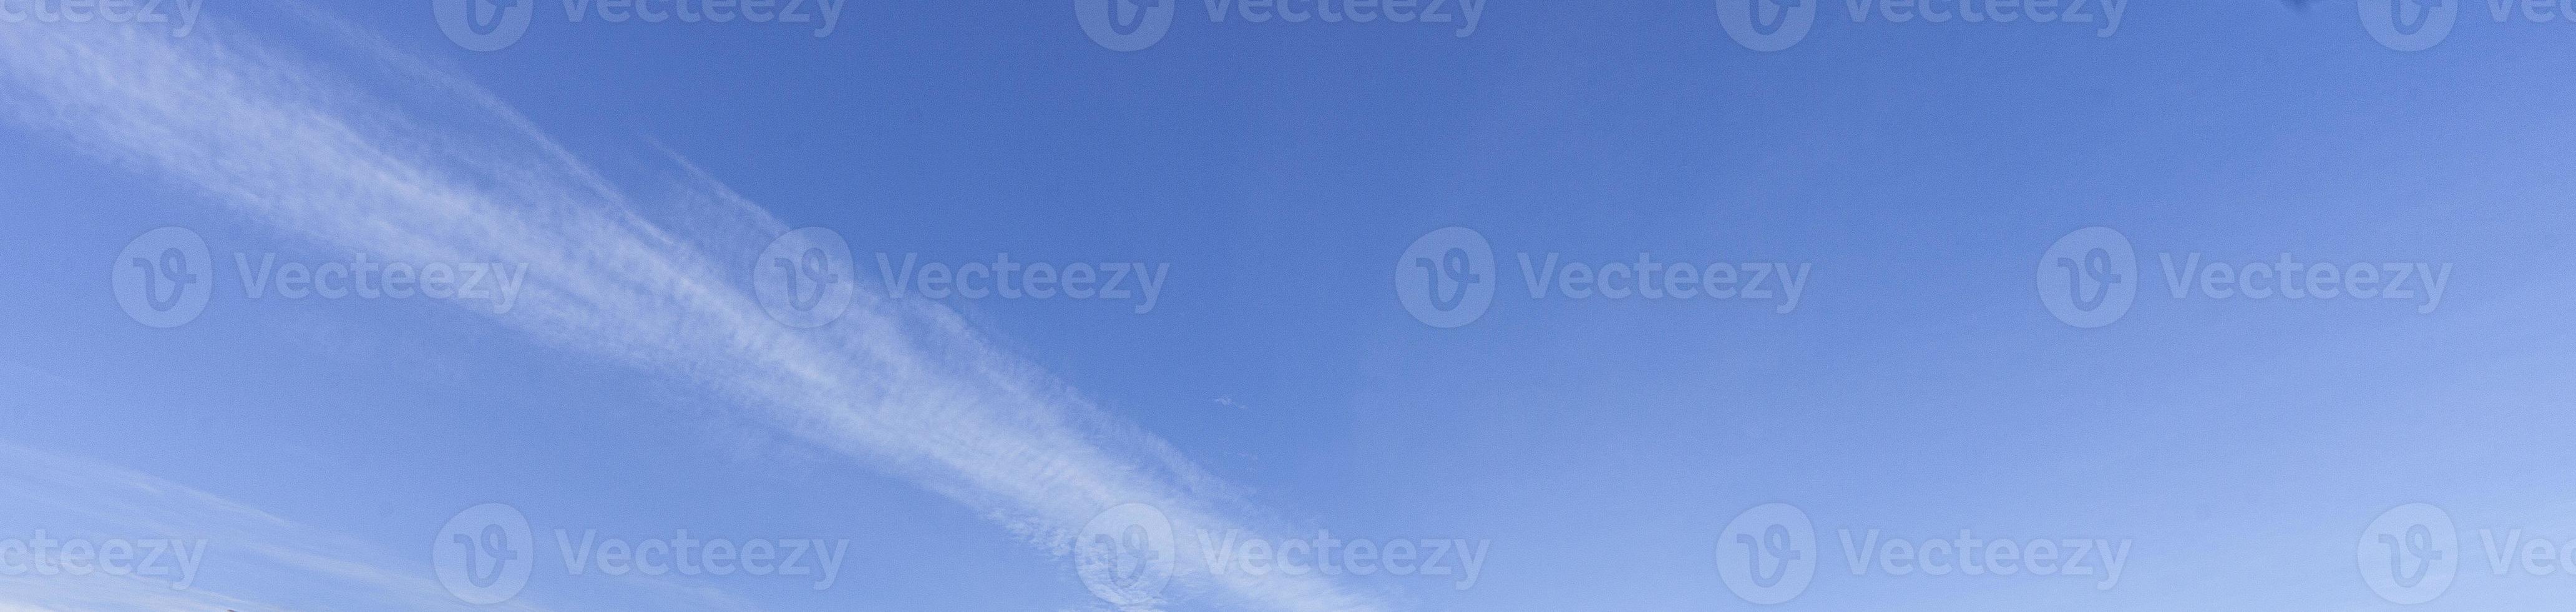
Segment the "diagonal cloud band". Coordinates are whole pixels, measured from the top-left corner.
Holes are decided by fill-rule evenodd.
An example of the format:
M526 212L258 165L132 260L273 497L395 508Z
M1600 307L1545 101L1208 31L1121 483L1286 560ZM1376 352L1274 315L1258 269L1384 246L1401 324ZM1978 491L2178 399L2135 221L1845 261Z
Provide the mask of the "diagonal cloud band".
M772 323L744 284L752 252L789 226L680 161L672 180L692 195L675 205L638 202L496 99L454 74L401 54L372 36L294 4L280 7L322 44L369 60L358 70L313 62L274 40L213 18L194 35L180 40L131 27L75 24L8 24L0 44L0 100L21 122L142 172L158 174L305 240L421 261L489 260L528 263L532 270L518 308L495 319L547 343L694 383L801 436L899 474L963 503L1059 555L1071 551L1082 525L1106 509L1139 502L1161 510L1181 533L1276 530L1277 524L1158 438L1121 423L1039 369L999 349L944 306L860 296L848 315L830 327L803 331ZM1314 575L1249 575L1178 567L1172 590L1247 609L1337 611L1388 609L1387 597ZM685 236L652 221L652 216L685 222ZM1159 599L1122 602L1129 609L1156 609Z

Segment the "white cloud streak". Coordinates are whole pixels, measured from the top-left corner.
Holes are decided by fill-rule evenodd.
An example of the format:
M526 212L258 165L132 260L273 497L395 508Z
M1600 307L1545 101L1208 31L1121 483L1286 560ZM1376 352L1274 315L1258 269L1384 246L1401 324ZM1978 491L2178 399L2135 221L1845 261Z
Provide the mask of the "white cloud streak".
M30 557L0 560L0 610L240 610L285 611L294 608L259 599L284 593L243 593L256 576L270 576L267 584L328 585L385 609L440 611L497 610L508 612L550 612L525 600L491 608L477 608L454 601L437 581L420 571L397 570L406 565L356 539L332 535L181 484L118 467L0 442L0 489L10 492L0 503L0 538L25 542L38 537L99 543L109 540L182 540L195 547L197 563L181 563L172 555L127 560L125 576L102 572L72 573L61 559Z
M687 194L673 205L637 201L490 95L451 73L402 55L370 35L291 6L287 10L337 61L326 64L215 17L188 39L118 25L12 24L0 39L0 100L24 123L135 169L166 178L303 239L415 261L502 261L531 266L518 309L494 318L549 343L697 384L822 445L862 459L952 497L1062 555L1084 523L1105 508L1141 501L1167 512L1181 532L1276 531L1279 524L1157 438L1120 422L1027 362L994 347L955 313L937 305L887 301L866 290L847 316L831 327L801 331L770 322L744 283L758 248L789 226L682 162L674 180ZM1337 612L1388 609L1388 596L1311 575L1212 573L1184 565L1171 593L1237 609Z

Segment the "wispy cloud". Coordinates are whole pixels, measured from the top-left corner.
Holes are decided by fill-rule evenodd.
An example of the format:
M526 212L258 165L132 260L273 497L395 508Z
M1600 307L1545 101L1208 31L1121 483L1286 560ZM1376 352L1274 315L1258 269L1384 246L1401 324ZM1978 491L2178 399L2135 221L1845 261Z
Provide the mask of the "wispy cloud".
M1278 523L1156 437L1117 420L1028 362L998 349L953 312L937 305L883 300L866 291L835 326L803 331L772 323L743 284L752 254L789 226L682 161L663 184L634 180L658 197L638 198L570 154L516 113L469 83L336 22L288 7L302 24L297 41L331 48L329 64L212 16L196 35L181 40L124 27L19 26L0 40L0 96L24 123L186 186L303 239L410 260L525 262L532 269L518 308L495 319L546 342L698 384L821 445L860 457L966 504L1057 553L1069 550L1074 532L1103 509L1129 503L1149 503L1169 515L1181 532L1274 531ZM1250 609L1351 611L1391 608L1386 596L1311 575L1210 573L1183 566L1172 590Z
M205 610L288 611L326 601L365 605L367 609L437 612L555 612L559 610L673 610L742 612L759 609L701 581L624 576L589 577L628 595L611 602L580 602L554 607L532 596L493 606L470 606L454 598L429 572L428 560L387 552L383 546L283 518L192 487L122 467L0 442L0 506L0 541L29 542L39 537L100 547L111 541L173 540L188 548L183 552L138 553L111 572L103 562L80 561L85 571L72 572L68 553L45 555L11 549L0 565L0 611Z
M136 555L117 572L89 568L75 574L65 560L28 552L6 561L11 571L0 574L0 609L56 610L291 609L262 599L279 593L249 593L253 583L327 585L392 610L473 610L451 599L433 578L403 568L405 564L365 542L311 528L174 482L111 465L0 443L0 489L11 493L0 505L2 537L24 543L39 537L100 547L111 541L174 540L179 549ZM548 612L543 608L523 602L497 609L519 612Z

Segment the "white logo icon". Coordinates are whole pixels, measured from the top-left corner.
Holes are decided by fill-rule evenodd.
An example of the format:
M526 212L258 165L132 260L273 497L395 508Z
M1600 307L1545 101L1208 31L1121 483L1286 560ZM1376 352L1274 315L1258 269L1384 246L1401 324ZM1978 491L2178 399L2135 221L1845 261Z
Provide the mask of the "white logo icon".
M761 305L778 322L795 328L814 328L829 324L843 315L856 296L859 277L850 247L840 234L827 228L809 227L790 232L773 241L754 262L753 279L755 293Z
M1119 609L1151 609L1161 604L1161 594L1172 578L1178 554L1174 539L1174 529L1167 515L1149 504L1129 503L1108 509L1091 520L1080 533L1074 547L1078 574L1091 593Z
M442 528L432 546L432 558L436 576L452 595L469 604L488 605L508 601L524 589L534 568L532 535L527 519L520 511L506 504L492 503L473 507L459 513Z
M1171 28L1179 0L1073 0L1077 19L1091 39L1101 46L1113 51L1128 52L1146 49L1158 43Z
M434 15L441 29L453 42L466 49L479 52L497 51L513 45L525 34L532 22L537 0L432 0Z
M144 233L128 243L116 257L111 274L111 284L120 306L132 319L149 327L170 328L186 324L200 315L211 297L214 271L208 250L201 236L189 229L178 227L164 227Z
M1466 228L1451 227L1434 231L1421 237L1406 250L1396 263L1394 274L1395 289L1400 302L1409 313L1424 324L1439 328L1456 328L1476 321L1490 306L1498 279L1495 275L1495 259L1490 245L1480 233Z
M2443 42L2456 24L2460 13L2458 0L2357 0L2357 6L2364 26L2378 42L2393 50L2404 52L2422 51Z
M2099 328L2119 320L2134 302L2139 285L2136 254L2130 242L2118 231L2102 227L2089 227L2071 233L2058 240L2037 263L2036 284L2042 304L2063 323L2079 328Z
M1813 579L1817 566L1815 533L1811 520L1801 509L1788 504L1772 503L1749 509L1731 521L1720 535L1716 556L1721 579L1735 595L1749 603L1767 605L1787 602L1803 594Z
M2445 511L2429 504L2417 503L2397 507L2383 514L2364 531L2357 543L2357 562L2365 583L2380 597L2394 604L2409 605L2429 602L2446 593L2457 573L2461 552L2455 525Z
M1727 34L1742 46L1757 52L1773 52L1787 49L1801 42L1811 29L1816 19L1820 0L1717 0L1720 22Z

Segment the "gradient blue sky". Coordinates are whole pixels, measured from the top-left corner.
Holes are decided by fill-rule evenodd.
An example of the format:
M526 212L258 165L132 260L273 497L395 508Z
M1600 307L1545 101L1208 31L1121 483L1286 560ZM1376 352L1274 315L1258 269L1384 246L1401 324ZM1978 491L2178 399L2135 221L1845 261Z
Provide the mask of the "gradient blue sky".
M2379 513L2410 501L2440 505L2460 526L2576 541L2567 284L2576 89L2564 56L2576 24L2492 23L2477 3L2439 47L2405 54L2377 44L2344 2L2296 10L2271 1L2135 4L2113 37L2068 24L1852 23L1834 2L1799 46L1760 54L1731 42L1708 3L1493 2L1472 37L1422 24L1212 24L1187 0L1170 35L1146 51L1113 53L1090 40L1063 3L852 3L831 37L780 24L566 24L548 1L528 37L500 52L467 52L442 35L425 2L290 4L215 1L185 39L150 26L0 23L2 266L9 315L0 325L0 539L50 532L209 539L206 567L186 594L37 576L9 577L0 610L165 609L150 596L243 610L466 609L437 589L428 544L460 509L507 502L544 532L850 540L832 590L781 577L611 579L538 568L524 609L1103 610L1045 530L1079 529L1087 515L995 492L973 476L1128 483L1120 466L1195 466L1139 486L1276 535L1490 540L1491 554L1472 589L1437 576L1355 578L1182 597L1167 609L1747 610L1719 578L1720 530L1747 507L1788 502L1812 516L1827 550L1814 585L1780 610L2385 610L2356 567L2354 543ZM1171 279L1149 314L1118 301L913 299L817 330L738 331L666 304L573 302L707 279L749 311L750 263L779 228L833 228L858 250L933 259L1169 263ZM2420 315L2411 302L2173 299L2151 280L2126 318L2098 330L2061 324L2033 293L2034 262L2062 235L2091 225L2121 230L2154 276L2154 256L2455 264L2441 309ZM358 250L536 262L522 309L499 317L433 301L245 300L229 277L235 251L322 262ZM1513 252L1631 261L1643 250L1663 260L1811 263L1814 278L1794 313L1728 301L1532 299L1517 292ZM1831 541L1843 527L1906 537L2100 538L2135 542L2116 589L2077 578L1850 575ZM1388 272L1416 237L1457 225L1489 238L1510 281L1482 319L1456 330L1424 326L1399 306ZM174 330L140 326L119 308L108 268L129 239L163 225L201 233L225 276L204 316ZM808 360L865 397L804 397L752 355L787 341L924 354L920 379ZM926 469L887 441L951 435L1020 448L1024 429L1100 444L1088 459ZM2473 557L2430 611L2530 608L2565 600L2568 576L2493 576ZM666 232L683 277L616 267L633 254L580 238ZM368 182L408 171L471 202Z

